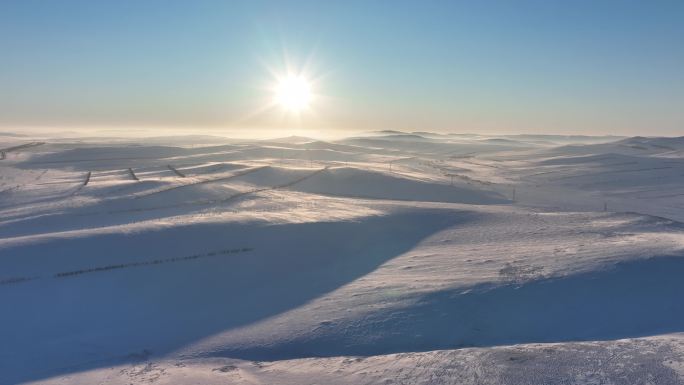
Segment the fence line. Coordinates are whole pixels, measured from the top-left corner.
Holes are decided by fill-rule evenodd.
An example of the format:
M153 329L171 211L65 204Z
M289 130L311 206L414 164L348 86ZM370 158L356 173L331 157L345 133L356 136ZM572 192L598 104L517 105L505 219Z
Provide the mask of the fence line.
M255 249L248 247L243 248L226 249L188 256L154 259L154 260L134 262L102 266L84 269L53 273L52 278L63 278L72 277L84 274L135 267L149 266L195 260L205 258L249 252ZM32 277L14 277L0 280L0 285L14 284L34 280L41 278L39 275Z
M168 169L170 170L178 176L184 178L187 176L171 165L167 165Z
M136 175L132 168L128 168L128 172L132 179L136 181L139 181L139 179Z

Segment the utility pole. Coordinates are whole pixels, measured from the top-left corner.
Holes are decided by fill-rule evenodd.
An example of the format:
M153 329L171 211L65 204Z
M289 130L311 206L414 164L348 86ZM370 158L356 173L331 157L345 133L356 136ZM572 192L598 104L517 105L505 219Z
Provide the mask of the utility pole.
M515 201L516 199L516 188L517 187L513 186L512 196L512 200Z

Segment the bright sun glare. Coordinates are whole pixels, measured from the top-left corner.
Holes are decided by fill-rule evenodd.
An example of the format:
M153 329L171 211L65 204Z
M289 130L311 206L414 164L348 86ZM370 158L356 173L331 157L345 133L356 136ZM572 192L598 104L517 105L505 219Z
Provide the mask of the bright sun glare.
M283 108L288 111L296 113L308 109L312 99L311 88L309 81L300 75L289 75L289 76L279 79L275 88L275 102Z

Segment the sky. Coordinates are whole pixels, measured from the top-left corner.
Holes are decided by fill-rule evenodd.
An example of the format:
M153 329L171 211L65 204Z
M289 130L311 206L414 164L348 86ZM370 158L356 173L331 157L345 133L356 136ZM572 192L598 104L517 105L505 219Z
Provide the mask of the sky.
M217 132L273 130L277 132L394 130L443 132L650 135L684 135L684 1L574 0L372 1L291 1L59 0L1 0L0 5L0 128L19 130L38 127L95 129L108 127ZM314 96L307 110L295 113L273 105L273 87L288 71L308 78Z

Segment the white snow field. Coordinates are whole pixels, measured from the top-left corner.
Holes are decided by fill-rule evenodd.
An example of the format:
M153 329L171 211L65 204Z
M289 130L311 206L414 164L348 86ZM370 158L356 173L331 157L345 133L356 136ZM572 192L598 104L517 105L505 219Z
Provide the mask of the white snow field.
M263 140L232 140L224 137L176 136L135 139L32 137L0 132L0 384L69 384L684 384L684 139L531 135L507 136L454 135L385 131L327 142L298 137Z

